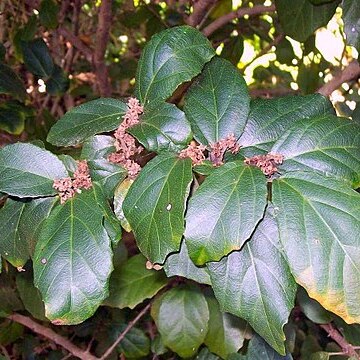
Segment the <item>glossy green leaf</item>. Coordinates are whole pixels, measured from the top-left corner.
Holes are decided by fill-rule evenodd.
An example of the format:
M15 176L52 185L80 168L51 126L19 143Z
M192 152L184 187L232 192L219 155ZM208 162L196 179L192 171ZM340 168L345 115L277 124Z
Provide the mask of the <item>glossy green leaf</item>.
M46 321L44 304L42 301L41 295L38 289L34 286L32 272L26 271L18 273L16 277L16 285L22 301L26 310L34 317L42 321Z
M110 284L110 296L105 301L105 305L121 308L128 307L132 309L146 299L151 298L162 288L167 284L167 279L163 271L150 270L146 268L146 259L143 255L139 254L132 257L123 264L119 269L115 269L111 277Z
M344 29L346 36L347 43L354 46L359 53L360 49L360 6L356 0L343 0L342 3L343 14L342 15L344 23Z
M184 113L173 104L171 104L164 102L152 107L146 108L140 119L140 123L128 129L130 133L148 150L157 152L166 151L173 151L177 152L186 147L192 137L190 125L186 118Z
M315 323L320 324L327 324L334 320L334 316L326 310L315 300L310 298L304 289L300 287L298 291L297 297L297 301L300 306L302 311L309 319Z
M0 151L0 191L19 197L35 197L53 195L57 193L53 186L54 179L60 179L68 176L66 169L60 160L50 152L31 144L19 143L4 146Z
M8 94L23 102L26 98L27 94L23 83L14 71L8 66L0 62L0 94Z
M260 170L254 167L247 166L241 161L227 163L213 171L190 199L186 217L186 224L185 237L190 257L198 266L210 261L217 261L234 250L239 250L251 235L257 224L263 216L266 204L267 192L266 179Z
M96 183L93 183L93 192L95 200L97 204L102 211L104 216L103 225L107 233L111 240L112 245L117 245L121 238L122 233L120 223L118 219L117 219L103 190L103 188Z
M289 128L296 122L304 118L308 118L328 114L335 114L334 110L330 101L325 97L319 94L314 95L283 97L272 99L257 99L252 101L250 114L244 132L239 141L242 147L242 151L245 155L250 157L262 153L268 153L276 140Z
M113 152L115 152L114 141L114 137L103 135L97 135L86 140L83 146L81 154L81 159L86 159L89 167L89 170L92 180L99 183L107 197L110 198L114 195L114 189L126 178L126 170L121 166L117 164L109 162L106 158Z
M209 309L209 322L208 331L204 342L212 353L219 355L221 358L226 359L229 354L237 352L243 345L244 339L244 334L246 330L246 322L239 318L227 313L220 311L219 304L213 296L207 296L206 298Z
M250 105L250 99L245 81L237 68L227 61L220 58L214 58L210 63L206 65L202 74L198 80L192 85L187 93L185 100L184 110L193 130L195 139L205 145L213 143L225 138L230 134L234 134L237 139L240 136L245 126L249 111Z
M12 264L13 266L21 268L26 263L29 258L29 250L27 242L19 233L19 223L26 203L21 201L15 201L9 198L6 202L3 208L0 209L0 250L1 256Z
M100 99L93 100L73 108L64 115L51 129L46 140L54 145L61 146L67 146L76 145L84 141L91 136L99 133L111 131L117 128L122 121L122 117L125 113L127 109L127 104L119 100L108 98L98 98Z
M58 17L59 7L56 1L52 0L42 0L40 4L39 13L39 17L41 24L45 27L49 29L54 29L57 27L58 23Z
M252 328L266 340L275 350L284 355L286 350L284 345L285 337L283 327L287 322L295 301L296 285L285 259L281 252L281 246L276 223L269 212L256 229L252 237L244 246L241 251L234 252L219 262L208 264L213 289L223 311L227 311L248 321Z
M56 324L77 324L90 317L101 303L108 295L108 280L112 267L112 256L109 237L102 225L103 219L103 212L99 207L92 190L83 190L81 194L77 194L74 198L70 199L64 204L54 208L40 231L39 238L35 251L34 260L34 277L35 285L41 292L46 311L46 317Z
M298 41L303 42L317 29L327 24L334 14L340 0L335 1L328 3L315 6L308 0L292 0L291 2L287 0L276 0L275 3L280 22L286 34Z
M170 97L179 85L190 80L201 72L202 68L215 54L211 44L201 32L189 26L180 26L168 29L153 36L143 49L136 74L136 96L145 106L151 103L158 103Z
M321 351L322 352L318 352L311 354L311 355L309 360L329 360L330 358L330 353Z
M130 179L125 179L125 180L121 182L115 190L114 197L113 205L114 207L114 212L116 216L120 222L122 227L125 231L129 232L131 231L131 227L125 216L123 209L123 203L128 192L134 180Z
M250 341L245 355L241 354L232 354L226 359L229 360L285 360L293 360L292 356L289 354L285 356L281 356L274 350L258 335L254 335Z
M46 79L50 77L53 72L54 68L54 64L52 59L48 48L45 42L42 38L39 38L34 40L28 41L21 41L21 47L23 55L24 62L28 70L33 74L41 78Z
M277 214L281 241L292 272L297 282L306 289L310 297L318 301L322 306L340 316L349 323L360 322L360 310L358 305L360 301L360 244L359 240L360 226L360 195L341 181L319 175L315 173L297 172L285 176L273 182L272 198Z
M61 95L65 93L69 87L69 80L68 76L60 66L54 64L54 68L52 73L50 77L45 82L47 94L48 93L52 95Z
M353 121L343 118L328 115L326 116L300 120L283 135L274 145L270 152L282 154L285 160L280 169L287 171L310 171L315 170L320 172L327 176L334 176L346 180L355 187L360 186L360 126Z
M191 159L181 159L168 154L157 156L144 167L130 188L123 204L124 213L132 228L139 248L144 255L153 263L164 263L166 256L170 253L179 250L182 236L184 231L184 218L185 204L189 191L192 180L191 163Z
M157 299L157 304L155 303L152 308L151 314L155 322L159 332L165 345L180 356L185 358L193 355L204 341L208 329L209 313L207 302L203 294L196 287L184 286L171 289L161 297Z
M26 242L30 256L31 258L34 252L40 229L46 219L49 215L57 200L55 197L48 197L46 198L42 198L34 199L25 203L25 206L22 212L21 218L19 222L18 229L20 237Z
M180 276L197 282L203 284L211 285L211 281L206 267L199 267L194 264L190 258L188 252L187 247L185 242L182 242L180 252L174 253L169 255L166 260L164 267L165 272L168 277L175 276Z

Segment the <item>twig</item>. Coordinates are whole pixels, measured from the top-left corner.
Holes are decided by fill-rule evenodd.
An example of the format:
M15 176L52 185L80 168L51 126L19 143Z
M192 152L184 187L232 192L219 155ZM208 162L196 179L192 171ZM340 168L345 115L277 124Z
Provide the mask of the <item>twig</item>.
M99 11L98 20L98 24L96 40L96 45L95 45L93 61L95 69L95 74L97 79L97 83L100 95L103 97L107 97L111 95L111 84L108 77L108 69L105 63L104 59L107 46L109 38L109 33L111 24L112 12L112 0L102 0Z
M99 358L95 357L85 350L78 347L66 338L58 334L51 329L40 324L28 317L20 314L15 313L8 316L8 320L9 319L16 322L30 329L34 332L38 334L47 338L65 349L73 355L83 360L99 360Z
M330 323L328 324L323 324L319 325L321 328L327 332L329 337L330 337L340 346L342 350L347 356L351 356L357 358L355 359L360 359L360 357L358 353L357 353L352 345L348 343L338 330Z
M195 27L201 22L206 15L208 11L217 1L218 0L199 0L194 3L193 7L193 11L188 17L186 21L188 25Z
M65 38L68 41L82 53L89 62L91 62L92 58L92 50L85 44L76 36L66 29L61 27L57 30L59 34Z
M113 351L119 343L123 340L126 335L132 328L149 310L151 306L151 302L146 306L145 306L137 316L129 323L125 329L119 336L116 340L107 350L100 359L100 360L104 360L109 356L110 356Z
M11 360L11 358L5 346L4 346L0 344L0 348L6 360Z
M333 91L337 89L344 83L352 80L359 79L360 75L360 66L357 60L354 60L349 63L349 65L336 75L327 83L325 84L317 90L317 92L325 96L330 96Z
M273 12L276 10L275 5L266 6L262 5L258 5L251 8L241 8L237 10L230 13L224 15L220 17L211 23L206 27L202 31L205 36L209 36L218 29L229 22L237 18L240 18L246 15L253 16L258 15L269 12Z

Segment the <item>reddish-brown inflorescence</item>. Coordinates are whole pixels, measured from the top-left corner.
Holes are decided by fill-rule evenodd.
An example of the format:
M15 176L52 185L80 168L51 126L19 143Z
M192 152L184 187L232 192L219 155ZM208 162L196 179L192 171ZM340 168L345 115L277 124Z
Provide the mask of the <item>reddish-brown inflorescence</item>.
M234 134L230 134L225 138L214 143L210 145L211 149L210 155L210 159L214 165L215 166L219 166L223 164L223 159L224 155L227 150L234 154L238 152L240 149L240 147L235 138Z
M65 178L54 180L53 187L55 189L59 192L60 200L61 204L65 203L67 199L73 198L77 192L80 192L82 188L86 189L90 189L92 186L92 182L89 174L89 170L88 165L86 159L81 161L77 161L77 168L74 174L74 178L67 177Z
M253 157L249 158L246 158L244 161L246 164L255 166L261 169L263 173L267 176L271 176L277 172L278 170L276 165L282 164L284 159L284 156L280 154L274 154L268 153L270 154L262 155L257 155Z
M126 132L127 129L139 123L139 117L143 112L143 108L139 102L136 98L130 98L127 103L128 109L126 113L123 117L123 121L122 122L114 133L115 139L115 144L116 152L109 155L108 160L111 162L119 164L123 166L128 172L128 177L134 179L137 175L142 167L130 158L135 155L140 153L143 149L141 146L136 146L136 141L131 135Z
M204 151L206 150L206 146L200 144L200 145L196 144L193 140L188 147L184 149L179 153L179 157L182 158L189 158L192 160L192 164L195 165L200 165L205 159Z

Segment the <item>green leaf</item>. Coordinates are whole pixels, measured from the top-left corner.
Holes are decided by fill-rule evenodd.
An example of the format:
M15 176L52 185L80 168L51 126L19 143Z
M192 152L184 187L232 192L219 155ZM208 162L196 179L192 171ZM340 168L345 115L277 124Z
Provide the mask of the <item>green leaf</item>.
M186 217L186 224L185 237L190 257L196 265L202 265L209 261L217 261L234 250L239 250L251 235L257 224L261 219L265 210L267 193L266 179L260 170L254 167L247 166L241 161L227 163L213 171L190 199Z
M285 351L284 341L285 337L283 327L287 322L295 301L296 285L285 259L280 250L281 246L276 222L268 212L253 234L251 238L240 251L233 252L226 258L217 263L208 263L213 290L222 310L238 316L248 321L252 328L266 340L275 350L284 355Z
M122 121L122 116L127 112L127 105L123 102L119 100L108 98L101 98L83 104L72 109L65 114L51 129L46 140L54 145L61 146L70 146L79 144L91 136L99 133L111 131L117 128Z
M27 94L24 86L22 82L15 72L8 66L0 62L0 94L6 94L11 95L17 99L21 101L25 101Z
M190 258L188 252L187 247L185 242L182 242L180 252L171 254L167 258L164 267L165 272L168 277L175 276L180 276L197 282L203 284L211 285L211 281L206 267L199 267L194 264Z
M17 274L16 279L16 286L26 310L34 317L42 321L46 321L44 304L42 301L41 295L38 289L34 287L32 272L28 271L24 271Z
M15 311L23 310L24 307L16 291L10 283L9 285L8 277L2 275L3 279L0 279L0 318L5 317Z
M170 253L179 250L182 236L184 231L184 220L185 202L187 198L192 180L191 163L190 159L182 159L166 154L155 157L142 170L130 188L123 204L123 209L126 217L134 233L140 251L153 263L164 263L166 256Z
M360 126L353 121L348 119L328 115L309 119L304 119L298 122L286 132L283 135L275 144L271 150L272 153L278 153L283 155L285 159L281 169L287 171L318 171L328 176L334 176L347 181L354 187L360 186Z
M335 323L337 327L343 335L346 340L351 344L355 346L360 346L360 325L358 324L354 324L350 325L348 324L340 318L336 316L335 321Z
M67 75L60 66L54 64L54 68L52 73L50 77L46 80L45 85L46 83L46 92L52 95L61 95L65 93L69 87L69 79Z
M163 343L162 339L160 335L155 335L155 336L151 343L151 350L154 354L158 355L162 355L169 351L168 350Z
M125 216L123 209L123 203L126 196L134 180L130 179L125 179L125 180L121 182L118 186L115 191L113 204L114 208L114 212L116 216L120 222L122 227L125 231L129 232L131 231L131 227Z
M143 255L139 254L132 257L123 264L119 269L115 269L110 280L110 294L109 298L105 300L104 304L113 307L123 308L128 307L132 309L146 299L151 298L161 289L167 284L167 279L163 272L163 271L150 270L146 268L146 259Z
M309 360L329 360L331 354L327 352L324 352L320 351L322 352L318 352L311 354L311 355Z
M303 96L290 96L273 99L257 99L251 102L251 109L245 129L239 141L242 147L242 151L245 155L250 157L261 153L265 153L269 152L275 141L289 128L297 121L302 119L329 114L335 114L334 110L330 101L325 96L318 94Z
M54 64L52 59L48 48L42 37L34 40L28 41L21 41L21 47L23 55L24 62L28 70L33 74L41 78L46 79L50 77L53 72L54 68Z
M277 214L281 241L292 272L297 282L306 289L310 297L315 299L326 309L333 312L343 318L347 323L360 322L360 310L358 305L360 301L360 247L359 243L360 223L359 213L360 207L360 195L341 181L319 175L315 173L297 172L285 176L273 182L272 198Z
M211 353L208 348L204 347L205 348L202 348L200 352L196 355L195 359L198 360L219 360L221 359L217 356Z
M276 52L275 50L276 57L277 59L280 63L289 65L289 66L293 65L292 62L296 57L292 45L288 39L284 38L276 47Z
M23 242L26 242L30 256L31 258L34 252L36 243L38 238L41 227L49 215L57 200L57 198L53 197L43 198L34 199L25 203L25 206L22 212L18 227L19 234Z
M151 314L157 326L159 332L165 345L180 356L185 358L193 355L204 341L208 329L209 313L208 306L205 297L196 287L184 286L179 286L168 291L162 297L158 298L156 303L152 306Z
M309 297L304 289L300 287L298 291L297 297L297 301L301 308L303 312L309 319L315 323L320 324L325 324L329 323L333 320L334 316L323 308L317 301Z
M245 81L237 68L227 61L220 58L214 58L210 63L206 65L202 74L198 80L191 86L185 98L184 111L191 124L195 139L205 145L214 143L233 133L237 139L241 134L245 126L249 111L250 105L250 99Z
M24 131L25 121L25 115L20 108L12 107L14 106L8 107L6 103L0 105L0 129L12 134L16 135L20 135Z
M201 32L189 26L180 26L168 29L153 36L143 49L136 74L136 96L140 101L144 105L159 103L171 96L178 86L184 82L188 81L200 73L204 64L210 60L215 54L211 44Z
M14 266L20 268L25 265L25 264L29 258L29 250L28 245L24 238L19 235L19 223L26 203L21 201L15 201L9 198L6 202L3 208L0 209L0 252L2 257L8 261Z
M306 41L309 36L316 30L321 27L327 25L327 24L334 14L340 0L320 5L314 5L308 0L294 0L290 2L287 0L276 0L275 3L280 22L286 34L293 38L295 40L302 42Z
M18 323L9 321L8 319L8 321L3 322L0 326L0 343L2 346L6 346L11 344L18 340L22 336L24 331L24 327Z
M120 223L113 212L109 202L105 195L103 190L101 186L97 183L93 183L93 191L94 197L99 207L102 211L104 216L103 225L107 233L111 240L112 246L117 245L121 238L122 233Z
M219 304L213 296L207 296L206 298L209 309L209 328L204 342L212 353L219 355L221 358L226 359L229 354L236 352L243 346L244 338L244 334L246 330L246 322L241 319L230 314L220 311Z
M108 279L112 269L110 240L105 230L102 226L103 218L103 212L99 207L92 190L85 190L65 203L54 208L40 231L39 238L35 251L34 260L34 275L35 285L41 292L45 306L47 318L57 325L72 324L77 324L92 316L96 309L108 295Z
M285 360L293 360L292 356L289 354L285 356L281 356L275 351L258 335L254 335L250 341L247 350L246 355L238 354L232 354L226 359L229 360Z
M123 340L119 344L117 347L117 351L122 354L128 359L133 359L142 358L148 355L150 351L150 340L143 331L137 328L133 327L125 336ZM121 325L116 327L116 329L112 333L112 337L115 342L118 337L126 328L126 324Z
M128 129L128 132L134 136L147 150L156 152L167 151L172 151L177 152L184 148L190 141L192 137L190 125L185 117L185 114L173 104L163 102L144 109L144 113L140 119L140 123Z
M225 59L230 61L233 65L237 66L238 62L239 62L244 50L244 40L241 36L237 36L235 37L231 37L229 41L224 44L224 47L221 53L221 57Z
M346 36L347 43L354 46L360 53L360 8L358 2L355 0L343 0L342 3L343 13L342 15L344 23L344 29Z
M0 191L19 197L35 197L53 195L57 193L53 187L53 180L63 178L68 176L66 169L60 160L50 152L31 144L19 143L4 146L0 151L0 172L2 175L0 178Z
M123 167L108 161L107 158L110 153L115 152L114 141L114 137L103 135L97 135L92 137L91 137L84 143L81 154L81 159L86 159L89 167L89 170L92 180L98 182L101 186L106 196L110 199L114 194L114 190L125 178L127 173Z
M57 3L53 0L42 0L40 4L39 13L39 17L41 24L45 27L49 29L55 29L58 25L58 17L59 7Z

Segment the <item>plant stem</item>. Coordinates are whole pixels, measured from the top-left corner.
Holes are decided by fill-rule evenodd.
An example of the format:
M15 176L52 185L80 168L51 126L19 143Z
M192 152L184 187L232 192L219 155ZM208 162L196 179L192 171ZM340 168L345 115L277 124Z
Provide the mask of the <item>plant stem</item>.
M139 313L128 325L115 341L107 350L100 359L100 360L104 360L109 356L110 356L113 351L119 343L123 340L126 335L132 328L149 310L151 306L151 303L150 303L142 309Z

